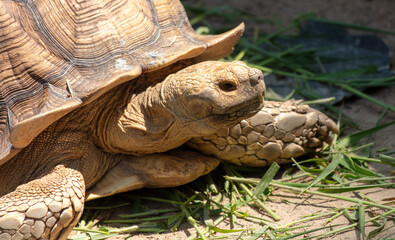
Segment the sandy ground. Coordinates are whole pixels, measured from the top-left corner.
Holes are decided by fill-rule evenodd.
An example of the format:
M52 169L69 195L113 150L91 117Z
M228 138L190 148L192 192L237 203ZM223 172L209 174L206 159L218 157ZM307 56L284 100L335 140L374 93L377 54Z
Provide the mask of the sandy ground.
M339 20L362 25L395 31L395 0L361 0L353 1L333 0L329 1L319 0L315 1L303 0L226 0L199 0L205 6L220 6L225 3L235 8L246 11L263 18L271 19L275 16L285 25L290 24L292 20L300 14L308 12L315 11L319 17ZM297 219L302 216L317 212L324 212L330 208L350 206L351 204L322 197L305 195L299 197L286 191L280 190L275 190L268 204L281 218L280 225ZM384 109L364 99L351 98L344 104L344 111L363 129L374 127ZM150 239L160 240L185 239L196 231L186 223L181 225L179 231L159 234L136 234L131 238L137 240ZM369 141L374 143L373 152L384 147L390 150L395 150L395 128L393 126L372 136ZM368 94L395 107L395 86L385 88L367 90ZM395 189L371 189L363 192L380 203L384 198L395 197ZM264 23L257 23L244 20L247 28L246 35L257 29L261 32L271 33L275 28L272 24ZM360 233L353 230L327 239L360 239ZM395 36L383 35L383 39L391 49L395 50ZM213 18L208 21L214 25L231 27L236 25ZM395 168L371 165L375 169L387 175ZM391 112L386 114L380 123L395 121L395 113ZM250 222L239 222L237 228L248 227ZM309 223L316 227L321 226L323 221L316 221ZM341 223L348 222L345 218L339 218L333 223ZM252 209L243 209L257 215L263 214ZM188 0L183 2L195 5L197 1ZM224 223L218 227L229 228L229 223ZM393 56L391 65L394 66L395 61ZM285 203L282 199L286 199L290 202ZM123 239L122 236L112 239ZM352 128L346 132L353 132ZM395 232L391 238L395 239ZM356 195L348 194L352 197Z

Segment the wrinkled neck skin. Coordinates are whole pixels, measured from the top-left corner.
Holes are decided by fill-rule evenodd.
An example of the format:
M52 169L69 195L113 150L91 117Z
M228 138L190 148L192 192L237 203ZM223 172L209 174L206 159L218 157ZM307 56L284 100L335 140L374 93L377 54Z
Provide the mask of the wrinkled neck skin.
M106 112L111 116L103 116L105 123L98 124L97 137L98 144L107 152L139 155L160 152L164 152L182 145L192 137L202 135L196 133L190 128L187 127L186 119L180 119L168 108L167 104L173 104L177 102L173 93L169 88L168 84L172 81L162 81L139 92L133 92L134 86L129 87L129 96L125 103L116 103L118 110ZM114 94L121 94L117 92Z

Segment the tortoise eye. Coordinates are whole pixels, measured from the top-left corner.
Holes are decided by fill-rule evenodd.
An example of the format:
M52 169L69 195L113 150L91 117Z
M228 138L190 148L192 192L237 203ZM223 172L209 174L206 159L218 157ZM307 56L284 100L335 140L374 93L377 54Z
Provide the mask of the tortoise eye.
M235 91L237 88L236 84L234 82L228 81L224 81L219 83L219 88L223 91L228 92Z

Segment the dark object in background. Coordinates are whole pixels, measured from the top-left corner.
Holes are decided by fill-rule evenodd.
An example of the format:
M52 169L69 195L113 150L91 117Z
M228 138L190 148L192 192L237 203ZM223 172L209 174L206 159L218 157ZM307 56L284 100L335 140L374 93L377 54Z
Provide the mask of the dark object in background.
M378 79L391 76L390 66L391 54L390 50L381 38L375 35L350 35L345 28L330 24L318 22L310 21L301 28L300 36L286 38L278 37L275 39L277 46L286 49L299 45L303 45L299 50L315 50L315 56L328 61L322 61L321 67L318 63L309 67L313 68L315 73L333 73L357 69L363 67L368 69L372 69L371 73L361 75L349 76L345 78L337 78L338 82L344 82L351 79ZM283 79L276 79L275 75L271 75L265 77L266 86L272 89L281 96L285 97L294 90L297 84L303 84L304 80L287 77ZM315 81L308 81L309 86L322 98L332 97L336 97L335 103L340 101L345 97L350 97L352 94L338 87L330 86L329 84ZM260 47L272 51L276 51L273 47L263 43ZM295 98L301 98L296 95Z

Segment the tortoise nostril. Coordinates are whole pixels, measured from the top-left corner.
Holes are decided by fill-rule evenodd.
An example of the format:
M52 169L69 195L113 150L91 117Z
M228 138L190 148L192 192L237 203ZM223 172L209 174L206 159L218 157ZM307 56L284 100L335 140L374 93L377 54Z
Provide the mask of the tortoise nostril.
M222 91L229 92L233 91L237 89L237 85L233 82L229 81L224 81L220 83L219 82L219 87Z
M263 80L263 78L261 74L257 74L253 75L250 79L250 83L252 87L253 87L258 84Z

